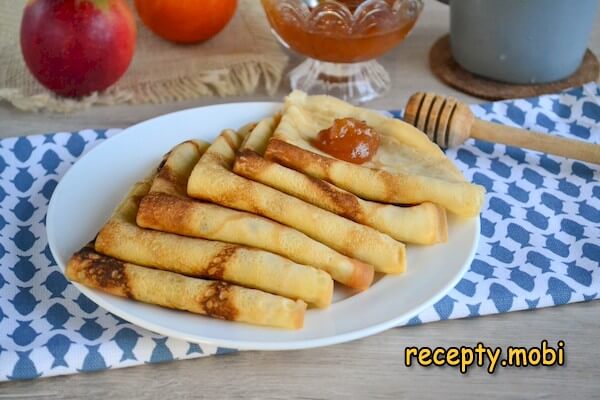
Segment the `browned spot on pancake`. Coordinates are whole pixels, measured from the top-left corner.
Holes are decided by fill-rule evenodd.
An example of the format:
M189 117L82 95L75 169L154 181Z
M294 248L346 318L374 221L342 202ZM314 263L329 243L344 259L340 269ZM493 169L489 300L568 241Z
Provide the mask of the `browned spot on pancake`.
M350 287L361 290L366 290L371 284L373 280L374 276L374 267L371 265L357 260L351 259L351 261L354 267L351 277L346 284Z
M232 286L222 281L215 281L198 300L206 314L213 317L228 320L235 320L238 314L238 311L232 301Z
M206 268L207 277L215 279L222 279L227 264L232 256L237 252L238 246L232 245L225 245L213 259L209 263Z
M360 222L364 219L364 214L360 205L357 197L350 193L343 191L324 181L313 177L307 176L311 183L321 196L325 197L329 200L334 212L337 214L352 220Z
M296 146L275 138L271 138L265 153L265 158L269 160L274 160L288 167L305 172L319 178L330 182L329 171L334 161L330 158L300 148Z
M124 296L131 297L131 293L125 271L125 264L121 261L114 258L98 254L88 245L73 255L73 259L83 266L79 269L84 275L85 283L97 288L108 289L118 289Z
M380 181L383 185L385 192L383 198L377 200L382 202L389 203L395 203L394 199L397 199L402 190L403 185L399 181L400 178L391 174L386 171L380 170L373 170L376 174L376 179Z
M262 208L259 207L252 194L253 190L253 184L244 178L236 183L236 190L230 189L215 196L211 196L210 201L220 205L254 213L262 215Z
M259 176L261 171L265 170L272 162L265 159L259 155L255 151L248 149L244 149L238 153L235 162L233 169L235 172L250 178Z
M171 232L177 231L177 233L184 234L189 233L183 228L187 225L183 221L189 218L190 207L194 204L191 199L186 199L163 193L150 193L142 199L139 207L137 217L137 223L142 227L163 230Z

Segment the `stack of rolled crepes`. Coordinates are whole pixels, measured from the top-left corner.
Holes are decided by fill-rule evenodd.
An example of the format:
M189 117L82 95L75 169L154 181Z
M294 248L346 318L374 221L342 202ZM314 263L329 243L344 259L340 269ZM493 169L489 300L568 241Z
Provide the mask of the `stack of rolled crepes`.
M283 328L302 328L307 305L322 309L331 303L335 281L358 291L370 287L375 273L400 273L406 269L406 243L428 245L447 241L446 209L464 217L476 216L483 201L483 188L468 183L456 168L424 134L407 124L326 96L308 96L298 91L288 96L280 114L234 131L225 129L212 144L192 140L179 144L166 155L155 173L145 181L134 186L95 239L72 257L65 272L71 280L109 293L149 303L229 320ZM367 163L360 165L337 159L313 146L315 136L339 118L349 117L363 120L382 137L376 155Z

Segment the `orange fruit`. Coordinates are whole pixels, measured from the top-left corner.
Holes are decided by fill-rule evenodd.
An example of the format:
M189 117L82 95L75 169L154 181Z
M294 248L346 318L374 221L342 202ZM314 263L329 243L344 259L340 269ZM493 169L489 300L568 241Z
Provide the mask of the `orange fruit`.
M155 33L165 39L179 43L192 43L207 40L221 31L233 17L237 6L237 0L135 0L136 9L143 23Z

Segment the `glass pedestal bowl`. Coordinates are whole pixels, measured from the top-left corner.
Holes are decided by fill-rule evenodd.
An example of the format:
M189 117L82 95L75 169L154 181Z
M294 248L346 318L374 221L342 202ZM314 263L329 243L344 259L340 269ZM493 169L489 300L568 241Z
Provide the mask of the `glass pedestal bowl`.
M283 44L308 58L289 73L292 89L299 89L311 94L329 94L353 103L365 102L380 96L389 89L391 84L389 75L375 59L390 50L402 41L412 29L423 7L423 0L261 0L273 32Z

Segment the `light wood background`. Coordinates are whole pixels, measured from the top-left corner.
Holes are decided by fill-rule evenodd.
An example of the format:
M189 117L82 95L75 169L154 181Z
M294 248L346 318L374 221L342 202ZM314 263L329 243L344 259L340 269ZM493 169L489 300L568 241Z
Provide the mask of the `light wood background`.
M319 349L279 352L248 352L184 361L22 382L0 383L0 398L22 398L79 399L84 398L173 399L177 398L320 399L338 398L377 399L453 398L547 399L551 398L588 399L600 397L600 302L595 302L470 319L439 322L413 327L397 328L362 340ZM404 367L404 350L405 346L467 346L482 342L489 346L538 346L544 338L554 345L559 340L566 341L566 365L562 367L512 368L500 369L493 375L488 375L484 368L474 367L464 376L451 367ZM456 96L465 101L478 101L446 87L432 76L427 65L427 52L433 42L448 31L448 12L444 5L428 0L423 14L409 40L386 56L382 61L392 76L395 88L383 98L373 102L369 106L385 109L401 108L415 90L429 90ZM222 99L216 98L162 105L101 107L67 116L22 113L0 104L0 137L87 128L122 127L171 111L207 104L233 101L264 100L266 96L259 94L251 97ZM589 47L600 56L600 23L597 24ZM290 89L285 83L280 90L280 98Z

